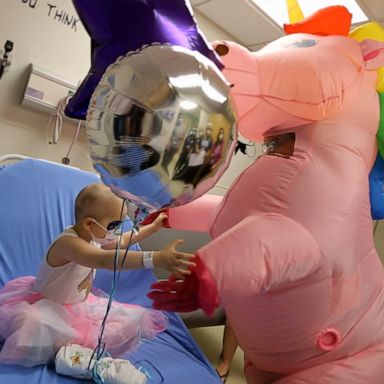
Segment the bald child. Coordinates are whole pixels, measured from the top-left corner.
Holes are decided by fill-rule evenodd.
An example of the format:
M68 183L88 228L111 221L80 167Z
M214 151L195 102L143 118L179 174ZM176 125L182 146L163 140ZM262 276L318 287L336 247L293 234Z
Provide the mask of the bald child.
M90 184L78 194L75 204L75 224L67 228L53 241L41 263L37 276L21 276L8 282L0 291L0 314L2 329L0 336L3 346L0 352L0 363L20 364L28 367L53 362L56 356L56 368L59 373L77 377L92 377L89 363L94 349L100 342L100 329L106 328L102 340L111 356L118 357L137 348L141 339L151 340L167 327L167 318L162 312L127 303L111 302L102 295L93 295L91 291L95 268L114 269L116 240L121 243L122 249L117 251L118 266L124 269L163 267L179 278L189 273L188 267L193 266L192 255L175 250L180 240L175 241L159 251L128 251L128 256L124 258L129 241L129 234L122 234L121 220L127 213L126 205L103 184ZM125 377L139 374L134 366L126 365L122 369L120 360L109 359L103 374L103 379L106 384L126 382ZM156 221L140 230L134 237L136 241L157 231L166 217L162 215ZM77 356L76 365L72 359ZM108 319L105 315L108 307Z
M71 236L60 236L52 245L47 254L47 262L52 267L59 267L71 262L90 268L114 269L114 264L116 241L121 229L121 218L127 216L127 207L108 187L102 184L91 184L86 187L78 194L75 204L75 224L66 230ZM167 270L180 279L189 272L188 267L194 266L193 259L194 255L177 251L176 247L184 240L175 240L159 251L129 251L122 266L123 258L130 240L132 244L158 231L166 218L166 214L161 214L153 223L140 228L139 232L131 236L130 232L124 233L121 238L118 264L123 269L135 269L161 267Z

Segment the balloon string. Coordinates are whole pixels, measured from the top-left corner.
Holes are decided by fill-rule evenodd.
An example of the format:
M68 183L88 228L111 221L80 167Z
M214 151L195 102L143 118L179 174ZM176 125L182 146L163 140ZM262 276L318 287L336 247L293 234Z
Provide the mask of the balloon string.
M135 230L137 230L139 221L139 216L136 212L134 217L133 224L133 225L131 233L128 244L129 244L126 249L120 265L118 273L118 278L117 278L119 281L121 271L126 259L127 255L128 255L129 247L131 244L132 238Z
M104 332L106 327L106 323L111 309L117 286L120 277L120 273L125 261L131 243L134 230L132 230L126 249L122 262L119 267L119 258L122 238L124 231L123 211L126 201L124 198L123 202L120 215L120 220L122 223L121 231L118 236L116 246L114 258L114 265L112 283L111 289L107 305L105 314L101 324L98 336L98 343L93 352L90 359L88 366L89 370L92 362L95 356L95 362L92 368L92 375L94 380L96 384L103 384L104 381L101 375L100 364L100 359L107 354L106 351L106 345L103 340ZM132 229L135 229L137 224L136 221L136 216Z

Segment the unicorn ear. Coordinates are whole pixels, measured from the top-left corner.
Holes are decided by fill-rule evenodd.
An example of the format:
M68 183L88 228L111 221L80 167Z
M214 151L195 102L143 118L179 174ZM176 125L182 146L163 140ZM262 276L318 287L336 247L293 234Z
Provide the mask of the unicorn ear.
M382 42L370 39L367 39L360 42L360 45L365 63L365 69L372 70L377 69L384 65L384 42Z

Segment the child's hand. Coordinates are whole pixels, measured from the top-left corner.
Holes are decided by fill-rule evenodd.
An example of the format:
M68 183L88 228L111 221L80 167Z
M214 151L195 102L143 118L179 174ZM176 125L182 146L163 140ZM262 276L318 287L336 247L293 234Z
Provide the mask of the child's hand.
M177 251L176 246L180 245L185 240L176 240L171 243L158 252L157 259L155 262L155 266L158 266L168 270L177 278L183 279L185 275L189 275L191 273L187 268L197 265L192 261L196 255Z
M140 224L143 226L153 225L156 221L155 229L156 227L158 231L161 227L170 228L168 221L168 210L167 208L160 211L157 211L148 215ZM160 221L160 224L157 222Z
M155 231L157 231L161 229L165 225L168 218L167 214L165 212L161 212L156 218L153 222L152 225Z

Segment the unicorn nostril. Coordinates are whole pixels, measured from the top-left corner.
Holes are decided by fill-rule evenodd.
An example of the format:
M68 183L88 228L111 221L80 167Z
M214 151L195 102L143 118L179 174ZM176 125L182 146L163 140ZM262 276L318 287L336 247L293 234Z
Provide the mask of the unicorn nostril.
M228 54L229 50L228 46L224 44L218 44L215 48L216 53L220 56L224 56Z

